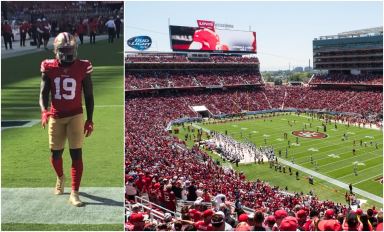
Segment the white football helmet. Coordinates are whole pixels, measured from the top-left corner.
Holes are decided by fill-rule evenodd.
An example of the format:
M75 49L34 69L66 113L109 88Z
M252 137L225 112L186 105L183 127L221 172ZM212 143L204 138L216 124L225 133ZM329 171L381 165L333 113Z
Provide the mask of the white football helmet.
M62 32L57 35L54 41L54 50L55 56L60 62L61 63L72 63L77 57L77 42L75 36L67 32Z

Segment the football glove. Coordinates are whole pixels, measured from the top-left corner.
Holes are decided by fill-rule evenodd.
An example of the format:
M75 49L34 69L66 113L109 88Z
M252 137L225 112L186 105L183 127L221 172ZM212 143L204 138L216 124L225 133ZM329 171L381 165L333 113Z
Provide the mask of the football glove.
M94 125L92 121L87 120L85 123L84 128L84 133L86 137L90 136L93 131L93 127Z
M45 127L48 122L49 118L52 114L52 113L46 110L44 110L43 112L42 110L41 117L41 123L43 128L45 128Z

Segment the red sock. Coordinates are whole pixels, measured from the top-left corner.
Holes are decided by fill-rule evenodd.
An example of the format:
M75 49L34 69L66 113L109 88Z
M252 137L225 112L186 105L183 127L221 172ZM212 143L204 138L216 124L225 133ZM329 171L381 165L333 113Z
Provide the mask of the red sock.
M72 160L71 172L72 180L72 190L77 191L79 190L79 188L81 180L83 169L83 163L81 157L80 159L74 160Z
M58 177L61 177L63 174L63 164L61 155L58 159L54 159L51 155L51 159L50 159L52 166L54 169Z

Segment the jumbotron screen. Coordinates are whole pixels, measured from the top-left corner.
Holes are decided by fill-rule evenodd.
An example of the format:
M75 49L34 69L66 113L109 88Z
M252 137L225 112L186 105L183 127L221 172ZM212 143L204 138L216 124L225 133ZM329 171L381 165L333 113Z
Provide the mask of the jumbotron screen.
M173 51L197 51L225 53L256 53L256 32L246 31L226 30L222 30L218 29L214 30L207 28L190 27L170 25L170 32L171 46Z

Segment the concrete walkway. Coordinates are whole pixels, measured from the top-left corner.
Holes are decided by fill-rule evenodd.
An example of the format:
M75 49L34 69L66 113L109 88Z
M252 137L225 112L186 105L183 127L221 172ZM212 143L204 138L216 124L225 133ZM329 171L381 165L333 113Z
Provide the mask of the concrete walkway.
M68 201L70 188L67 188L64 195L57 196L53 194L53 188L1 188L1 219L2 223L30 223L53 224L122 224L124 221L124 187L85 187L80 189L80 197L86 205L83 207L75 207L69 204Z
M292 167L296 169L306 173L312 176L326 181L349 191L349 184L340 181L330 177L326 176L314 171L285 160L278 158L279 162ZM381 204L382 206L383 202L383 198L355 187L353 187L353 192L354 192L362 196L372 200Z
M44 51L43 44L41 48L37 48L37 46L30 46L30 41L32 40L26 40L25 44L27 45L24 47L20 47L20 41L16 41L12 43L13 47L12 51L9 47L6 51L4 44L3 38L2 36L1 43L1 59L19 56ZM99 41L108 39L108 35L97 35L96 38L96 42ZM51 50L53 49L53 42L54 38L52 36L49 40L48 45L48 49ZM90 40L90 36L84 36L84 44L88 44ZM77 39L79 45L80 43L79 38L78 40Z

